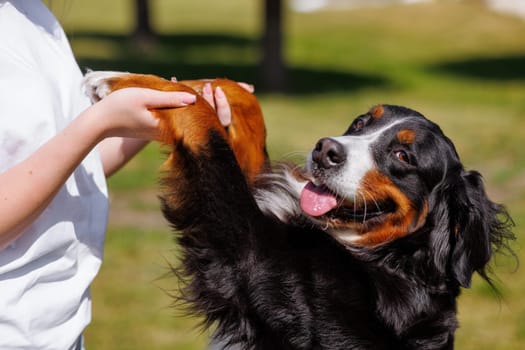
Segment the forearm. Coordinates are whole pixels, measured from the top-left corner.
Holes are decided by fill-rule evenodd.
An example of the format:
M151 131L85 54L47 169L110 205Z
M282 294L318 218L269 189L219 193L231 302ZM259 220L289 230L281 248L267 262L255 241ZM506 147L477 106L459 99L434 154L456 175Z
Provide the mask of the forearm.
M88 153L102 140L113 137L131 137L145 139L155 139L158 134L158 121L151 113L149 109L182 107L195 102L195 96L187 93L179 92L164 92L147 89L131 88L116 91L88 108L59 133L51 139L25 160L6 171L0 175L0 250L19 236L21 232L39 216L65 182ZM125 141L117 158L110 166L107 162L107 172L110 173L123 164L144 145L145 141Z
M28 158L6 171L0 175L0 221L0 249L2 249L18 236L22 231L38 217L82 160L102 138L102 132L93 121L89 113L83 113L63 130L42 146Z
M116 137L104 139L99 145L101 159L106 177L110 176L120 169L124 165L149 142L147 140L130 138Z

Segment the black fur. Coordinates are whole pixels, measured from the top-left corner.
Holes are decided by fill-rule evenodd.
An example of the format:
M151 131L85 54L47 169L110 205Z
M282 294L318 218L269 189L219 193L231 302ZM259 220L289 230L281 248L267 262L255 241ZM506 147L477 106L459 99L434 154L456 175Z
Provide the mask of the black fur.
M178 239L183 248L182 269L187 282L182 295L193 312L204 317L206 327L216 323L218 337L248 349L453 349L454 331L458 326L456 316L456 299L462 287L469 287L474 271L488 280L486 265L496 249L506 247L505 242L513 237L509 229L512 223L505 209L487 199L479 173L464 170L451 142L442 134L438 127L414 111L394 106L385 106L385 118L401 118L407 115L419 117L413 126L423 130L427 138L419 147L418 170L397 169L385 159L380 169L416 203L424 197L429 199L429 213L423 226L413 233L400 239L373 247L344 246L302 216L289 215L284 219L266 210L262 211L254 197L275 193L292 201L297 200L287 187L284 173L287 168L265 178L254 188L249 188L226 141L212 131L208 142L196 155L180 144L174 146L177 156L174 167L179 170L166 173L163 182L164 192L162 199L164 215L176 230L182 232Z

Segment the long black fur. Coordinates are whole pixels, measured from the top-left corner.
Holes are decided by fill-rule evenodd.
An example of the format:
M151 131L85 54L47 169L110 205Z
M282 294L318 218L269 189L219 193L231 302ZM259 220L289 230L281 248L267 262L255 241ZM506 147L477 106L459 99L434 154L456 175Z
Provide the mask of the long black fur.
M278 193L293 201L293 194L286 194L285 170L269 176L253 189L248 186L226 141L215 132L210 131L209 140L197 153L193 153L181 143L173 146L177 156L174 165L176 171L164 173L162 202L164 215L180 235L177 239L183 248L182 269L188 281L182 294L193 312L204 317L205 326L217 325L217 336L244 349L453 349L454 330L458 327L456 316L456 299L462 287L469 287L474 271L487 280L487 263L495 251L506 246L506 241L513 238L510 228L513 223L503 207L492 202L486 197L480 174L463 169L452 145L434 125L427 125L440 141L434 143L432 152L446 158L447 172L443 174L428 173L426 193L430 199L428 216L425 224L416 232L403 238L372 248L343 246L313 224L299 217L282 220L260 209L253 194ZM390 112L403 114L407 111L386 106Z

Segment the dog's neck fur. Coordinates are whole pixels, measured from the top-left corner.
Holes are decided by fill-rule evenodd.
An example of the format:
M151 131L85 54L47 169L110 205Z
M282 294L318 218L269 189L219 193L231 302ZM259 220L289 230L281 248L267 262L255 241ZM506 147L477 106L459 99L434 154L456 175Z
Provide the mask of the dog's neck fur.
M304 215L299 204L299 199L301 191L308 180L302 178L302 171L293 165L288 163L280 163L276 165L275 172L263 174L257 179L254 191L254 196L258 206L266 216L274 217L280 221L286 224L305 216Z

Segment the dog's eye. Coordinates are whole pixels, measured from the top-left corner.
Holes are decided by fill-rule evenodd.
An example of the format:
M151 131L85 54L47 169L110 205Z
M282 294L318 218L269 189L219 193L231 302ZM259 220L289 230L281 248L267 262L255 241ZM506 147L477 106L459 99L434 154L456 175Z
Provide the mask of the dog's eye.
M410 163L410 159L408 153L402 150L398 150L400 151L395 151L394 153L397 159L398 159L401 161L409 164Z
M367 115L363 115L353 120L349 127L344 134L345 135L354 133L358 133L364 130L370 123L371 116Z
M353 124L353 130L356 131L361 131L365 125L365 123L363 119L357 119Z

